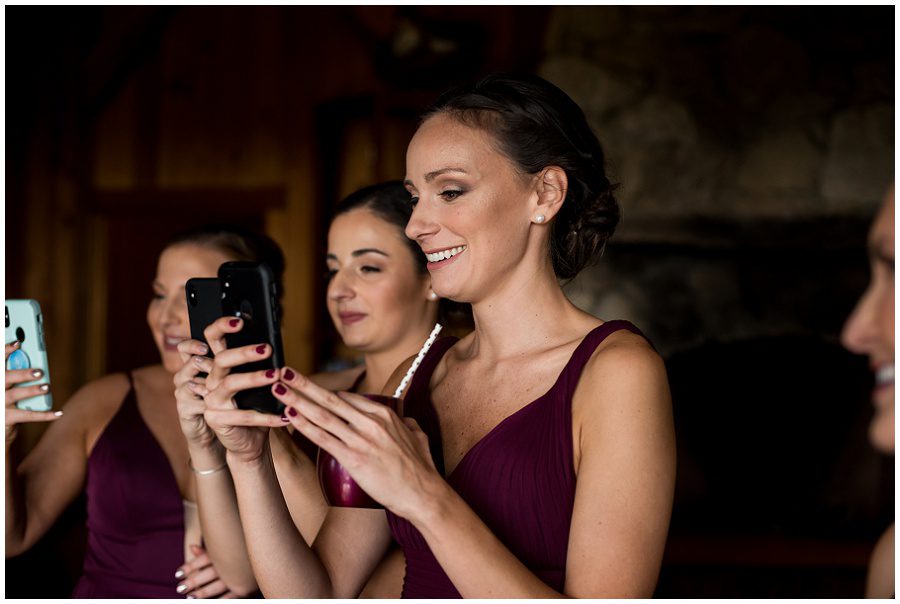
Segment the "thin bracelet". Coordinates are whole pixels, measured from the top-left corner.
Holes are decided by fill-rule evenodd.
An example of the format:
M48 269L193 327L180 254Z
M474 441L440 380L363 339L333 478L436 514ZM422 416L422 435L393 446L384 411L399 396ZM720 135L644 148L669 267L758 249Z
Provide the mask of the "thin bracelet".
M192 464L190 457L189 456L188 465L189 469L194 473L201 476L206 476L214 474L226 468L227 466L227 462L223 463L222 465L212 469L206 470L197 470Z

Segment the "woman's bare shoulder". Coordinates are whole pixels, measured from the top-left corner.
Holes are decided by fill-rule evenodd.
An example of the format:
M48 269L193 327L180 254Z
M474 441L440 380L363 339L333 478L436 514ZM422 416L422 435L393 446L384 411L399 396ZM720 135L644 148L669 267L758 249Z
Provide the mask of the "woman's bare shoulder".
M894 550L895 526L893 523L881 537L876 545L871 557L866 585L866 598L893 598L895 591L894 563L895 555Z

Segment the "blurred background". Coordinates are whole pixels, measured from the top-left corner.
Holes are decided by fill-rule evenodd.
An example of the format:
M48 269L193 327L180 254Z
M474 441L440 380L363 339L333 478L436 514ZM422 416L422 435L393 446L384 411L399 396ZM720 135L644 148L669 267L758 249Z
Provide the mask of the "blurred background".
M601 263L566 286L575 303L605 319L627 318L641 327L666 359L674 400L679 453L675 508L657 595L667 597L852 597L862 595L867 559L875 539L894 517L894 460L872 452L866 439L871 381L864 360L850 356L837 343L841 326L868 280L865 233L894 170L894 7L476 7L10 7L6 15L6 298L38 298L43 308L56 405L89 380L159 358L143 319L160 246L176 230L213 219L235 221L265 230L282 245L287 257L284 340L289 363L306 371L353 360L338 345L324 305L324 246L331 206L348 192L372 182L404 177L405 148L422 109L447 87L496 70L533 71L562 87L581 105L605 146L624 218ZM85 502L77 501L38 547L5 563L7 597L67 597L80 571ZM34 426L16 442L26 453L41 433Z

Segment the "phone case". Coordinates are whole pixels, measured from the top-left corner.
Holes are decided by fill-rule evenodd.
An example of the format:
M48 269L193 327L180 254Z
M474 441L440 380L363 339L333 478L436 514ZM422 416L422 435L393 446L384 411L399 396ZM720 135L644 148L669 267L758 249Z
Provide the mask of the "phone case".
M186 281L185 292L188 310L191 338L203 342L208 345L204 336L204 331L207 326L222 316L221 291L218 278L193 278ZM213 358L215 354L209 349L205 356ZM199 372L198 377L207 377L206 372Z
M49 368L43 330L43 320L39 302L29 299L6 300L5 343L10 343L18 339L21 343L19 349L13 352L7 360L6 365L7 370L24 369L40 369L44 372L42 378L21 384L23 386L49 383ZM36 411L49 411L52 407L52 395L48 393L17 402L16 406L21 409Z
M240 332L225 335L228 349L267 343L271 345L272 353L268 358L236 367L232 372L251 372L269 369L277 369L284 366L282 343L278 314L276 286L272 271L266 263L248 262L229 262L220 266L218 272L223 316L238 316L245 322ZM239 392L234 397L237 407L281 415L285 406L272 395L269 385Z

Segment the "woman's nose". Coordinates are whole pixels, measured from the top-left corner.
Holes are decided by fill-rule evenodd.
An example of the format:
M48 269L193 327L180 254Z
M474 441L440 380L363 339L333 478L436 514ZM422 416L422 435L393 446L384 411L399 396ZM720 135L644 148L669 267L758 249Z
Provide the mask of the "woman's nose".
M433 217L426 207L428 204L420 201L414 208L405 230L407 237L420 243L437 233L439 228Z
M333 276L328 286L327 294L330 299L337 300L342 300L354 297L354 291L350 279L346 276L344 271L337 271Z

